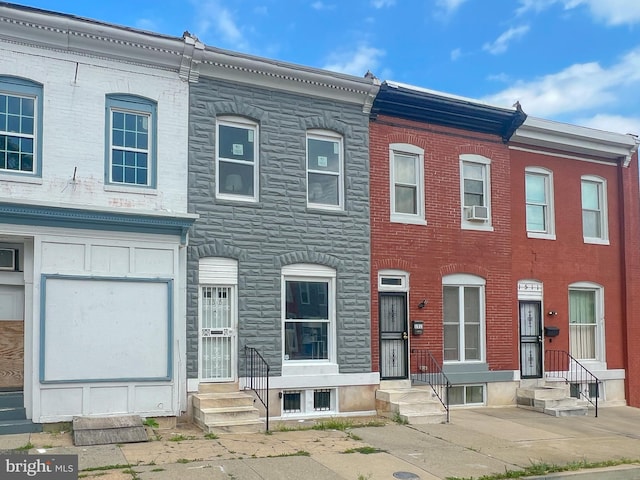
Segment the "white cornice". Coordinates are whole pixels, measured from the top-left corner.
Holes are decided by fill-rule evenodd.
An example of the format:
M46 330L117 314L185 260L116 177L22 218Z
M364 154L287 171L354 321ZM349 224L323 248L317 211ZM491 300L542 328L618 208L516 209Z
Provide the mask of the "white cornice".
M203 60L200 69L200 75L215 79L220 79L273 89L361 105L363 112L368 114L381 84L375 77L363 78L288 63L207 47L203 54Z
M182 38L159 35L128 28L116 26L87 19L29 8L0 3L0 39L18 44L108 59L116 61L178 72L183 79L193 81L194 74L190 69L198 64L199 52L205 47L188 33Z
M510 143L551 149L569 153L598 157L609 160L621 161L627 167L638 147L638 140L634 135L615 133L552 121L529 116L521 127L519 127L511 138Z

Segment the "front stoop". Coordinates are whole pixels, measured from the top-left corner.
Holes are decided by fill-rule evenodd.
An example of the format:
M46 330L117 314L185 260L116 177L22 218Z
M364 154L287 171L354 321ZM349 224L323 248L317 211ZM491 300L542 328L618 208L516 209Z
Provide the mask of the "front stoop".
M35 424L30 420L26 418L26 411L24 407L23 391L16 392L0 392L0 435L11 434L42 432L42 424Z
M206 432L218 434L231 433L257 433L265 430L264 422L260 419L259 410L254 407L254 399L253 395L237 390L232 392L228 387L223 387L217 393L214 387L207 387L205 390L193 395L193 418L195 423Z
M398 418L402 421L411 424L427 424L446 423L446 412L433 392L430 388L411 387L405 388L390 388L384 387L376 391L376 408L379 415L385 416L391 418Z
M580 416L587 415L588 411L587 405L576 398L569 396L569 385L564 386L535 386L518 388L516 393L517 407L535 410L553 416Z

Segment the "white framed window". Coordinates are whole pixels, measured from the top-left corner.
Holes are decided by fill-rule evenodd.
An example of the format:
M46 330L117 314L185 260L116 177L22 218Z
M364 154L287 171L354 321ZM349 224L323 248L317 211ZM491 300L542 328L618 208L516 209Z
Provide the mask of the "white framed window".
M283 359L284 363L309 362L335 362L336 351L335 344L336 319L335 294L336 271L331 268L319 265L309 264L295 264L282 268L282 297Z
M481 384L477 385L456 385L449 387L448 394L449 405L455 406L470 405L481 405L485 404L485 386Z
M595 176L583 176L581 179L581 191L582 213L583 235L585 243L609 244L608 229L607 197L606 180Z
M157 107L155 102L141 97L130 95L107 95L106 99L107 129L107 153L105 179L104 183L156 188L156 125Z
M41 177L41 150L42 112L42 86L29 80L5 76L0 76L0 173L26 175Z
M343 140L341 136L333 132L321 130L308 130L307 135L307 199L309 207L327 209L340 210L344 208L344 183Z
M259 177L258 124L242 117L218 117L216 127L217 146L216 151L216 198L223 199L256 202L258 198L259 185L258 181Z
M426 224L425 215L424 170L424 150L414 145L397 143L389 145L390 172L390 194L391 222L419 224Z
M380 270L378 273L378 291L408 291L409 287L409 273L401 270Z
M326 415L330 415L336 413L336 389L322 388L316 389L290 390L283 391L281 395L282 417L293 417Z
M600 285L589 282L580 282L569 285L569 348L572 356L582 362L605 362L604 345L604 291Z
M526 213L526 223L527 235L531 238L540 238L555 239L554 195L553 194L553 173L546 169L534 167L528 167L525 171L525 191Z
M485 279L476 276L465 274L454 274L443 277L443 316L444 362L479 362L485 359Z
M460 156L460 171L461 185L462 227L469 229L492 230L491 223L491 210L490 169L491 160L485 157L474 154L464 154Z

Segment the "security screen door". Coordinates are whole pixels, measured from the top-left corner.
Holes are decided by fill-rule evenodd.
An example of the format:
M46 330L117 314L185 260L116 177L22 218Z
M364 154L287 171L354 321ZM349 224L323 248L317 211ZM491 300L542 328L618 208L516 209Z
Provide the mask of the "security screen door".
M542 378L542 339L541 302L535 301L519 301L520 347L521 378L525 379L530 378Z
M380 345L380 374L382 379L403 379L408 378L408 324L406 304L407 300L406 293L380 293L379 301Z
M236 350L235 340L236 334L234 304L235 287L225 286L202 286L201 290L200 333L200 381L223 382L235 380Z

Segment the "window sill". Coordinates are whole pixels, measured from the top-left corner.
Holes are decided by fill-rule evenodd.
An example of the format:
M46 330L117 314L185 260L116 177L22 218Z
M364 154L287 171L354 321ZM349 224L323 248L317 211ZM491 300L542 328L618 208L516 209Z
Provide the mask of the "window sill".
M234 199L230 199L226 197L222 198L219 197L215 198L215 205L225 205L237 207L244 207L262 209L263 207L263 203L259 201L247 201Z
M320 375L334 375L339 373L339 368L338 364L327 360L317 360L313 361L303 360L298 361L283 361L281 376L297 376Z
M390 221L392 223L398 223L416 225L426 226L427 222L424 218L417 216L407 216L395 214L391 214Z
M461 229L466 230L485 231L489 232L493 232L494 230L493 226L490 224L473 224L469 222L466 222L461 224Z
M531 232L527 232L527 237L530 238L535 239L556 240L556 235L554 234L543 233Z
M348 215L348 212L342 209L332 209L315 206L307 206L306 212L311 214L332 215L344 216Z
M608 239L588 238L584 237L586 238L583 238L585 244L606 245L610 245L610 243Z
M0 173L0 180L5 181L19 183L31 184L42 185L43 181L41 177L37 177L32 175L27 176L26 174L14 173L16 174L3 172Z
M231 202L235 204L239 204L252 205L258 204L259 202L258 198L254 197L243 196L235 195L237 196L218 194L214 197L218 201Z
M158 196L158 190L154 188L143 186L136 187L136 186L121 185L111 184L104 184L104 191L108 192L123 193L129 193L147 195Z

